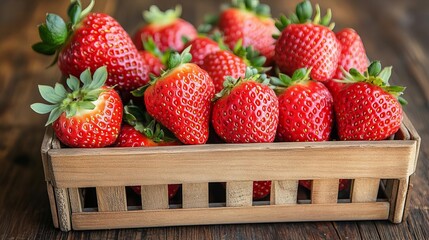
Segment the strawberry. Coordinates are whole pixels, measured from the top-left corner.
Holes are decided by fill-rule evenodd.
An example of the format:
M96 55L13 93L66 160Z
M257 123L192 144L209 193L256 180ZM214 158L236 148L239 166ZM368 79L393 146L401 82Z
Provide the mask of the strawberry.
M276 25L281 32L275 47L275 61L280 70L288 75L292 75L295 70L302 68L312 68L311 75L311 79L319 81L327 81L333 77L337 68L339 58L341 51L341 46L332 30L333 24L329 25L331 17L331 12L329 9L326 16L321 19L320 12L320 8L316 4L316 14L313 23L310 19L313 14L311 3L307 0L297 5L296 12L288 19L282 16Z
M180 187L180 185L178 184L169 184L168 187L168 195L169 199L170 199L174 198L178 191ZM139 186L132 186L131 188L136 194L141 195L141 187Z
M391 74L391 67L387 67L382 70L380 62L372 62L367 71L363 74L352 68L349 73L344 71L345 78L344 82L350 83L344 89L340 91L335 108L338 133L340 140L382 140L397 132L401 124L403 111L400 102L405 104L405 100L399 97L405 89L404 87L394 86L390 86L388 82Z
M43 41L33 45L33 49L37 52L47 55L55 55L58 60L58 65L62 73L66 76L70 75L77 76L88 68L93 71L102 66L106 66L109 73L106 84L110 86L116 86L120 90L132 90L146 84L149 80L148 72L144 62L137 50L131 39L126 32L114 18L102 13L90 13L95 2L92 0L90 6L83 11L79 1L74 1L70 7L68 13L71 22L65 23L63 19L57 15L53 14L48 14L46 18L46 23L39 26L39 35Z
M271 185L271 181L254 181L253 184L253 200L259 200L265 198L269 193L270 195Z
M223 88L223 84L226 76L230 76L234 78L244 77L245 75L247 65L244 60L239 57L235 55L231 52L226 50L220 50L213 53L208 54L204 59L204 63L201 67L209 74L212 80L215 87L215 91L216 93L220 92Z
M341 55L340 55L338 67L334 76L334 79L343 79L342 68L348 72L352 68L354 68L360 72L366 71L369 65L369 61L362 41L360 37L357 32L353 29L349 28L346 28L336 33L336 36L342 46Z
M246 72L246 77L235 79L231 77L227 77L225 81L225 87L220 93L216 94L216 99L213 107L212 122L215 131L226 143L256 143L273 142L275 137L278 120L278 100L274 92L270 87L266 85L268 79L264 78L264 75L255 74L256 70L249 68Z
M211 100L214 96L214 85L209 75L203 70L195 64L189 62L192 57L189 53L189 47L180 54L176 53L171 55L168 64L169 69L158 78L153 80L147 88L143 88L133 92L138 96L144 91L144 100L146 107L148 113L152 116L160 123L167 128L184 144L203 144L208 140L209 130L209 123L211 104Z
M207 37L203 36L200 36L189 42L185 45L185 48L192 46L190 53L192 56L192 60L191 62L196 64L202 67L204 62L204 58L209 54L220 50L219 44L211 39Z
M263 66L266 61L265 57L260 55L257 51L254 51L252 47L243 47L240 40L234 48L232 52L228 50L220 50L216 52L209 54L204 58L204 62L202 67L211 77L215 86L215 91L220 92L224 88L223 84L227 76L234 78L244 77L246 72L246 67L251 67L257 69L261 73L266 71L270 68L264 68Z
M53 128L56 135L61 142L69 147L92 148L104 147L113 144L117 138L121 126L123 106L119 96L117 92L111 88L104 87L108 74L105 66L96 70L92 78L89 70L84 71L80 76L80 80L83 84L82 88L79 85L79 79L71 75L67 80L67 84L71 91L69 93L62 84L57 83L54 88L47 86L39 85L39 90L43 98L53 105L38 103L30 105L35 112L42 114L50 113L48 120L46 125L53 124Z
M142 57L148 68L149 74L153 74L154 76L158 76L160 75L162 70L165 68L164 64L170 53L168 51L164 53L159 50L151 37L150 36L147 40L143 42L144 50L140 50L139 53Z
M351 181L347 179L340 179L339 181L339 185L338 190L341 191L348 189L350 187ZM312 188L312 181L310 180L300 180L298 184L309 190L313 189Z
M363 72L369 67L369 63L364 46L360 37L355 30L350 28L346 28L335 34L340 43L342 47L341 55L340 55L338 67L332 81L330 80L326 81L325 84L331 92L335 100L338 94L345 85L346 84L333 80L335 79L343 79L342 69L348 71L352 68L356 68L359 72Z
M134 36L133 40L138 49L141 49L142 41L146 41L149 37L153 38L156 45L160 50L164 52L170 49L174 51L182 51L185 45L183 38L190 40L192 40L197 37L197 31L193 25L186 21L180 18L181 12L181 7L177 6L174 10L170 9L164 12L160 11L157 6L151 6L149 10L142 13L147 24L139 29Z
M232 49L241 40L244 47L251 46L257 51L267 58L267 64L271 63L273 59L274 53L275 39L271 36L279 31L275 28L275 21L271 18L269 5L260 4L258 0L236 0L232 2L231 6L222 12L219 18L219 28L224 35L224 42Z
M255 75L256 70L248 68L246 72L245 78L241 78L235 79L231 77L227 77L225 83L225 87L221 92L216 95L217 99L214 104L212 116L212 123L216 132L225 142L232 143L253 143L272 142L274 141L278 120L278 101L273 90L267 86L267 79L259 74ZM263 198L270 193L271 181L255 181L253 184L253 200L258 200Z
M310 80L309 77L311 70L303 69L298 69L291 78L284 74L280 74L280 78L272 78L271 83L277 86L275 90L278 95L279 103L279 124L277 130L277 139L280 141L296 141L300 142L311 141L325 141L329 140L330 135L333 123L333 100L331 95L327 88L320 82Z

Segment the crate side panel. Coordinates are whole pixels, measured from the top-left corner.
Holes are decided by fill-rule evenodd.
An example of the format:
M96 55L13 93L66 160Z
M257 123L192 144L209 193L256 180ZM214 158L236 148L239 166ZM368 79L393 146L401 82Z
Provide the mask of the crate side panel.
M210 182L247 181L258 179L283 180L315 179L330 178L401 178L408 177L414 170L414 161L416 146L416 141L386 141L369 144L350 143L320 144L301 143L297 144L284 143L274 144L253 144L236 146L227 144L219 145L193 146L150 149L61 149L49 151L54 178L54 184L59 187L84 187L121 185L125 186L184 183Z
M73 226L75 230L103 229L126 228L189 225L224 224L239 223L278 222L319 221L369 220L380 220L387 219L389 212L389 202L379 202L377 203L335 204L322 204L314 205L310 204L300 205L278 205L251 207L206 208L196 209L155 210L123 212L83 213L73 215Z

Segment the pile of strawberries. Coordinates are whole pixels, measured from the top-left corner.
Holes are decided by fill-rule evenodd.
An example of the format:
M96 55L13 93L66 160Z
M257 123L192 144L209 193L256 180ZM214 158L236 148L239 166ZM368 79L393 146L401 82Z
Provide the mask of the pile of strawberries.
M39 26L40 42L32 46L35 51L48 55L55 55L55 62L65 77L68 90L58 82L55 87L38 86L42 97L51 104L35 103L30 107L39 114L50 113L47 125L52 124L57 137L65 146L88 148L154 146L215 143L262 143L278 141L381 140L388 138L399 129L402 119L401 95L405 88L388 84L392 67L382 69L378 61L370 63L359 35L349 28L334 32L330 9L323 17L317 4L314 9L309 1L300 2L289 17L282 16L276 21L271 18L269 7L254 0L233 0L231 5L198 29L180 17L180 7L162 12L155 6L144 12L146 24L131 38L115 19L103 13L92 13L93 1L84 9L79 1L74 1L68 9L69 22L54 14L48 14L45 22ZM254 199L264 198L269 192L271 181L254 182ZM348 181L340 180L340 191L348 187ZM177 191L178 185L170 185L170 197ZM310 189L311 181L300 181L301 185Z

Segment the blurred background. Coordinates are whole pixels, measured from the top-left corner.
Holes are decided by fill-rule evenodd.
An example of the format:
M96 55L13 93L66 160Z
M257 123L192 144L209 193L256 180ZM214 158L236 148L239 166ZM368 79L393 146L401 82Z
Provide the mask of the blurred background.
M0 239L4 236L25 237L28 233L23 229L38 229L36 233L53 231L40 157L40 146L45 128L44 123L48 117L35 114L29 107L32 102L41 101L36 85L43 84L52 85L62 77L56 66L46 68L53 59L34 53L30 46L39 40L37 28L38 24L44 22L46 12L53 12L65 17L69 1L39 0L35 1L23 0L19 1L9 0L1 0L0 9ZM425 0L368 0L352 1L318 0L323 12L330 6L337 31L345 27L354 28L361 36L370 59L380 60L384 66L394 65L391 83L408 86L404 96L410 103L404 109L423 138L421 151L414 191L411 200L411 212L417 216L406 223L412 231L401 233L401 227L391 227L407 240L413 230L421 234L427 234L429 214L428 180L429 165L428 161L429 143L425 141L428 137L429 101L429 2ZM143 24L141 13L154 3L164 10L180 3L183 8L183 18L197 25L202 22L205 14L219 12L219 5L230 1L206 0L202 1L190 0L173 1L163 0L142 1L128 0L98 0L95 10L108 13L115 17L131 35ZM267 0L262 2L270 4L273 17L291 13L298 1L294 0ZM424 226L418 226L419 218L426 222ZM329 231L329 227L324 229L320 231Z

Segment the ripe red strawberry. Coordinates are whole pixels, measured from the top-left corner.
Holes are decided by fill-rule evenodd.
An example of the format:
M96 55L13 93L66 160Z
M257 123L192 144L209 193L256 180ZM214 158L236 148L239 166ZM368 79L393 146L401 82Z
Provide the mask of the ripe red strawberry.
M183 40L184 36L187 40L192 40L197 37L197 31L193 25L186 21L180 18L181 12L181 7L177 6L174 10L170 9L164 12L160 11L157 6L151 6L149 10L142 13L147 24L139 29L134 36L134 42L138 49L142 49L142 41L146 41L150 37L153 39L159 49L164 52L168 50L178 51L179 52L183 50L185 44Z
M277 130L277 139L280 141L296 141L300 142L311 141L325 141L329 140L330 135L333 123L333 100L329 91L322 83L308 79L311 71L312 70L300 69L295 72L291 78L284 74L280 74L280 78L272 78L271 83L277 86L275 90L278 95L279 103L279 124Z
M93 71L102 66L106 66L109 73L106 84L110 86L116 86L120 90L132 90L146 84L149 80L148 71L143 61L131 39L126 32L114 18L102 13L89 13L94 3L92 0L91 5L86 9L82 11L80 1L74 1L69 9L70 22L65 23L63 19L57 15L53 14L48 14L46 18L46 23L39 26L39 32L42 42L33 45L33 49L40 53L48 55L56 55L58 58L58 64L61 71L65 76L71 75L76 76L88 68Z
M348 189L350 187L351 181L347 179L339 179L339 185L338 190L341 191ZM304 187L309 190L313 189L312 188L312 181L310 180L300 180L298 184Z
M368 69L363 75L356 70L352 68L349 73L345 73L345 81L350 83L338 94L338 101L335 105L336 119L337 121L338 133L340 140L382 140L397 132L401 124L403 111L400 102L406 102L400 96L405 88L397 86L390 86L388 82L391 74L391 67L386 68L381 71L381 66L380 62L373 62Z
M331 17L331 13L328 9L328 14L322 18L320 16L320 8L316 4L316 16L312 23L310 19L313 13L311 4L308 0L297 5L296 13L289 19L282 16L276 26L282 31L277 41L275 48L275 61L280 70L288 75L292 75L295 70L302 68L312 68L311 78L318 81L327 81L333 77L337 68L339 58L341 51L341 47L334 33L331 29L333 26L332 24L328 27Z
M202 67L204 62L204 59L208 54L216 52L220 50L219 44L211 39L207 37L203 36L200 36L191 41L188 42L185 46L185 48L192 46L190 53L192 56L192 60L191 62L196 64Z
M209 54L204 58L204 62L201 67L209 74L212 80L215 87L215 91L216 93L220 92L223 88L223 84L225 80L225 77L229 76L235 78L244 77L245 75L247 65L244 60L239 57L235 55L231 52L226 50L221 50Z
M275 21L271 18L269 5L260 4L258 0L237 0L232 2L231 6L222 12L219 19L219 29L224 33L224 42L232 49L241 40L244 47L252 46L256 50L266 57L267 61L267 65L271 63L274 56L274 50L275 40L271 35L278 33L278 31L275 26Z
M335 100L338 94L345 85L346 84L335 81L335 79L343 79L343 75L342 71L343 69L348 72L351 68L355 68L360 72L364 72L369 67L369 63L364 46L360 37L355 30L350 28L346 28L335 34L340 43L342 47L341 55L340 55L338 67L334 76L332 80L325 81L325 84L331 92Z
M147 111L152 116L159 122L168 129L184 144L203 144L208 140L209 130L209 123L211 104L211 100L214 96L214 85L209 75L203 70L195 64L189 62L192 56L189 53L189 47L180 54L176 53L171 55L168 63L169 69L158 78L151 82L150 86L144 91L144 99ZM134 91L137 96L139 91Z
M271 181L254 181L253 184L253 200L259 200L265 198L269 193L270 195L271 185Z
M212 123L215 131L226 143L256 143L273 142L275 138L276 130L278 122L278 100L273 90L266 85L267 82L262 75L251 75L256 73L249 68L245 78L240 78L236 79L229 77L226 78L225 87L221 92L216 95L217 99L214 103L212 117Z
M123 106L119 96L115 90L103 86L106 80L108 74L105 67L98 68L92 78L89 70L84 71L80 76L80 80L83 84L82 88L79 85L79 79L71 75L67 80L67 85L72 91L68 92L63 85L57 83L54 88L47 86L39 86L39 90L43 98L53 105L38 103L30 105L35 112L42 114L50 113L48 120L46 125L53 124L54 131L59 140L64 144L70 147L95 148L108 146L114 143L118 136L122 119Z
M149 37L148 40L143 42L144 50L140 50L139 53L142 57L144 61L145 62L149 72L149 74L153 74L155 76L159 76L164 68L165 68L164 64L167 59L169 55L169 51L164 53L159 50L151 37Z
M347 72L352 68L354 68L360 72L365 72L370 64L362 41L360 37L357 32L353 29L349 28L346 28L335 34L340 43L342 47L341 53L337 70L335 76L334 74L334 79L343 79L342 67Z

